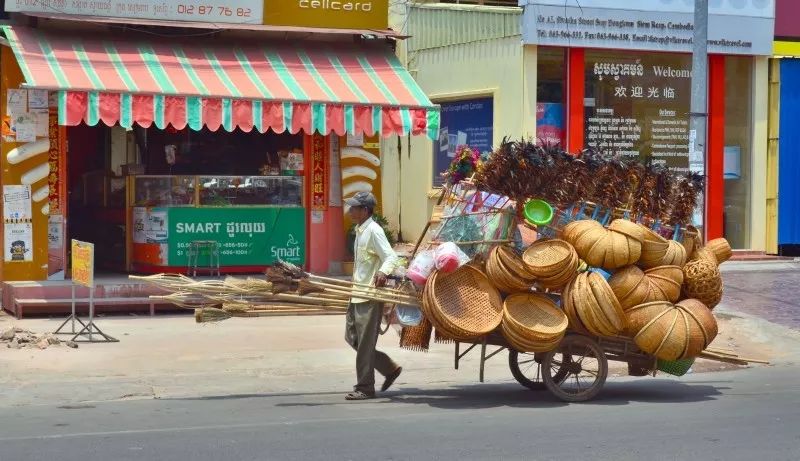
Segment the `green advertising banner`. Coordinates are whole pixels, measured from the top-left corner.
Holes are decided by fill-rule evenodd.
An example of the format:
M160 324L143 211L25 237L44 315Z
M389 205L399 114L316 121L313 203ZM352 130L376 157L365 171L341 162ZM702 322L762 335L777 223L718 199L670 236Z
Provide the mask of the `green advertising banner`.
M258 207L226 208L168 208L168 228L169 266L187 266L187 251L193 241L217 241L220 246L220 266L256 266L273 264L279 259L300 265L305 264L305 254L306 224L304 208L262 208ZM207 261L209 256L205 252L200 255L200 261Z

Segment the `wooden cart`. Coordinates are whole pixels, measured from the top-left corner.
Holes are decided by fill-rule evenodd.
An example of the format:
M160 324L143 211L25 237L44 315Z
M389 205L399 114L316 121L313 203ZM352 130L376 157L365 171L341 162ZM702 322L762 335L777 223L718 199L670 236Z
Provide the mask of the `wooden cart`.
M522 385L532 390L547 390L560 400L568 402L580 402L589 400L597 396L604 386L608 373L608 361L627 362L631 371L641 375L652 374L656 367L656 359L638 349L631 339L623 338L599 338L571 332L567 334L557 349L544 353L527 353L514 350L499 332L495 332L474 342L455 342L455 369L459 369L459 361L476 348L480 348L480 382L484 381L485 362L507 349L510 370L515 379ZM462 345L468 346L462 353Z

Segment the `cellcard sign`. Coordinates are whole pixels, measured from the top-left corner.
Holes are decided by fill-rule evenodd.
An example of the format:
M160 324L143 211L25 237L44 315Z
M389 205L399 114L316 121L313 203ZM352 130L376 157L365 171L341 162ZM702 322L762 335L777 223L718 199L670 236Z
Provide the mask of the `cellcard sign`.
M635 2L624 2L607 0L521 0L520 4L524 6L523 23L523 41L527 44L554 46L642 50L673 52L691 52L693 47L694 21L693 2L680 0L639 0ZM772 47L775 16L774 0L743 1L739 0L721 0L709 3L708 50L712 53L742 55L772 55ZM632 8L621 8L623 4L630 4Z
M439 139L434 144L434 169L433 186L439 186L444 183L441 174L447 170L455 155L458 146L467 145L482 153L491 151L493 140L493 98L489 97L441 103L441 122Z

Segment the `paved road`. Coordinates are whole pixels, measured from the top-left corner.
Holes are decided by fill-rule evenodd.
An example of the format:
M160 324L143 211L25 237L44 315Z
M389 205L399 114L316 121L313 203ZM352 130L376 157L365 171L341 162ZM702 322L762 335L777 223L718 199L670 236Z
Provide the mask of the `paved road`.
M692 375L680 380L646 378L611 380L596 402L568 405L553 400L548 394L528 391L515 384L491 384L444 388L400 389L382 399L368 402L345 403L340 394L231 395L198 399L123 401L63 406L0 407L0 459L4 461L50 460L214 460L463 459L519 459L778 460L800 459L800 371L790 367L769 367L721 373Z
M724 272L724 304L730 306L736 310L760 317L772 322L796 329L800 329L800 293L798 289L800 285L800 270L790 270L772 271L768 270L755 272Z

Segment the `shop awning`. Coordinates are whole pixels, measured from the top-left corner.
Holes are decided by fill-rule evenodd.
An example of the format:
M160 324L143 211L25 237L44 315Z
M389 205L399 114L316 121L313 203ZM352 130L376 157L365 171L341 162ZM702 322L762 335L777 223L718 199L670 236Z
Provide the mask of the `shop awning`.
M439 107L432 104L394 54L384 46L323 43L298 45L275 43L242 46L200 38L180 42L162 38L147 41L106 37L87 37L60 32L56 33L31 28L6 26L4 30L19 63L28 87L58 91L60 124L68 126L103 123L110 126L117 124L127 128L133 125L199 129L204 126L213 131L234 129L283 132L360 133L371 135L377 132L384 136L412 134L438 138Z

